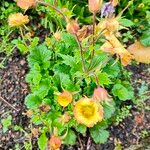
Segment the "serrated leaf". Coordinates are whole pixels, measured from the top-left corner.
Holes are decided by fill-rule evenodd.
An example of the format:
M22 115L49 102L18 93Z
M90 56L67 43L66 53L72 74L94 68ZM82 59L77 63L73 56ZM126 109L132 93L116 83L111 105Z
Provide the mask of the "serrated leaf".
M45 45L41 45L36 47L32 49L31 50L30 55L28 57L29 66L31 67L34 66L35 63L38 63L42 70L43 69L47 69L50 65L50 60L52 52L50 50L49 51Z
M41 100L38 96L31 94L30 94L26 96L25 101L25 105L28 107L26 108L33 109L40 105L41 101Z
M32 85L30 86L35 85L39 85L40 82L42 77L41 72L41 70L39 64L34 64L34 65L31 69L29 73L27 74L26 78L26 82L30 83Z
M86 133L87 127L84 125L78 124L76 127L76 131L82 134L85 134Z
M41 98L42 99L48 94L50 87L50 79L49 78L47 79L42 80L40 84L39 83L39 88L35 89L37 88L34 89L34 94Z
M45 133L41 133L43 134L38 138L38 145L40 150L45 150L47 146L47 142L48 140Z
M105 53L101 53L100 55L93 58L92 62L89 67L88 70L90 71L98 67L102 67L100 66L104 63L102 62L108 59L108 57Z
M109 132L107 130L103 129L102 129L99 127L96 126L92 128L91 127L90 132L91 136L96 144L104 144L107 140L109 136Z
M104 114L104 118L107 119L111 118L112 114L115 112L115 108L113 103L112 102L110 103L103 103Z
M119 21L119 23L123 26L127 27L131 27L135 25L134 22L131 21L131 20L123 18L122 17Z
M111 81L108 74L104 72L105 73L99 73L98 76L99 81L101 85L107 85L111 84Z
M67 90L71 91L75 91L76 89L76 87L72 80L70 78L68 74L60 73L59 76L62 87Z
M64 140L64 144L69 145L74 145L76 141L76 136L74 132L75 131L73 131L69 129L68 132L68 133L65 139Z
M118 83L119 84L115 84L113 87L112 91L113 95L119 97L120 100L126 100L134 98L133 97L133 91L130 89L129 89L123 85Z
M77 64L75 63L77 63L75 58L69 55L65 55L61 54L58 56L62 57L63 61L63 63L71 67L75 65Z
M108 73L111 78L116 78L120 72L120 67L119 69L118 63L115 63L114 65L115 60L113 60L109 62L103 69L103 71L107 73L107 75Z

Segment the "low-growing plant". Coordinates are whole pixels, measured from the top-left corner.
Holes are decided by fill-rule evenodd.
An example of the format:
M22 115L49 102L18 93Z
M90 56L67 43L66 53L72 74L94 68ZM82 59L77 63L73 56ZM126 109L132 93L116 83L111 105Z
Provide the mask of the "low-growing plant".
M112 123L113 117L111 116L115 115L115 110L118 109L123 101L129 100L134 98L134 93L127 74L124 67L130 63L133 57L124 47L118 39L117 34L123 27L122 23L120 22L123 11L115 17L114 13L116 4L115 1L111 1L102 6L102 1L90 0L88 5L93 17L93 24L80 27L77 20L73 19L65 14L63 14L61 10L50 4L40 1L35 1L28 3L23 0L18 0L17 5L25 10L38 4L41 4L51 8L58 12L66 22L66 31L58 31L51 37L47 37L44 43L41 44L37 43L33 46L28 47L30 53L28 56L28 62L30 70L26 77L26 80L30 86L31 92L25 99L25 103L28 109L26 115L32 119L30 120L36 129L39 149L44 150L47 148L52 149L59 149L62 144L71 145L75 144L77 137L77 133L81 134L85 137L89 131L89 133L95 143L105 143L109 137L109 133L107 127ZM13 26L24 26L28 21L22 22ZM101 18L96 16L101 8ZM131 0L124 10L128 8L132 2ZM16 20L16 18L12 18L11 23L14 23L12 19Z

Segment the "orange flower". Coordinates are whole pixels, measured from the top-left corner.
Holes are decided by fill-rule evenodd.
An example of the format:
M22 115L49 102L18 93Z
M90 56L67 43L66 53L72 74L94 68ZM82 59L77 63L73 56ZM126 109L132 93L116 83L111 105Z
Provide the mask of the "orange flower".
M32 7L35 7L36 5L36 0L17 0L17 6L21 8L26 10Z
M103 110L102 106L98 104L91 99L88 98L84 98L80 100L76 103L74 110L74 115L78 123L86 125L88 127L92 127L98 122L102 121L103 117Z
M58 136L52 135L50 139L48 144L50 149L53 150L59 150L61 146L62 142L60 138Z
M61 106L65 107L69 105L72 101L72 94L70 92L66 91L62 92L58 97L58 102Z
M27 24L29 21L29 19L27 15L23 15L22 13L18 13L14 14L11 14L8 18L8 20L9 26L13 27L17 26L21 26Z
M71 33L72 34L77 34L77 33L80 28L77 22L77 20L68 20L67 23L67 27L66 28L67 32Z
M99 87L95 89L93 95L93 99L98 101L101 102L101 101L110 100L110 96L108 94L107 90L103 88Z
M93 13L94 14L98 13L100 11L103 1L104 0L88 0L89 11Z
M125 66L126 66L130 63L133 58L133 57L124 47L120 42L115 36L116 35L111 34L113 35L106 36L106 39L109 41L107 41L101 46L101 50L107 52L108 52L112 54L117 54L117 56L119 56L121 60L122 65Z
M105 36L109 36L109 35L114 33L118 31L119 29L119 24L117 16L116 18L114 17L110 18L106 18L99 23L96 27L96 29L98 32L102 32L103 30L103 35Z

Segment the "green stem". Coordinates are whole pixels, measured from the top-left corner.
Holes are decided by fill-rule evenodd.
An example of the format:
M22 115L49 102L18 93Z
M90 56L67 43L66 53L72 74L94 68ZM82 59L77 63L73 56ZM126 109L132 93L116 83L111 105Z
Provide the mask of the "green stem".
M77 35L75 33L76 40L78 44L80 50L81 60L83 68L83 71L86 72L85 62L84 59L82 46Z
M59 10L54 6L45 2L37 0L37 4L38 3L42 5L47 6L51 8L57 12L61 15L62 15L66 22L67 19L65 15Z
M96 14L94 12L93 17L93 44L92 42L93 46L93 49L91 57L91 62L93 58L95 53L94 44L95 46L95 26L96 18Z

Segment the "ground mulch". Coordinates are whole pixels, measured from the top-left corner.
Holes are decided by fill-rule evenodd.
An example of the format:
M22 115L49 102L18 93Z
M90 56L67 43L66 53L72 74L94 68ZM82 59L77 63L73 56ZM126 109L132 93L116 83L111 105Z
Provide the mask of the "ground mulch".
M11 58L8 61L5 68L0 70L0 96L3 98L18 110L17 112L0 100L0 118L5 118L8 114L12 115L13 121L12 125L17 125L21 126L24 130L28 130L28 126L29 120L24 114L26 110L24 103L25 96L27 95L29 90L26 82L25 81L25 76L28 71L28 67L26 57L21 55L18 51L15 51ZM91 139L87 138L80 138L80 143L78 139L76 146L70 147L64 147L61 149L68 150L75 150L83 148L83 149L87 150L87 142L90 146L89 150L114 150L116 146L120 150L119 147L121 147L124 149L130 150L129 147L133 150L146 150L150 149L150 137L147 137L146 140L142 140L141 135L141 131L145 130L150 133L150 114L148 110L139 111L133 104L129 101L124 104L127 105L132 104L133 106L132 111L131 109L132 116L126 118L123 122L118 125L113 125L109 128L111 136L106 144L94 144ZM14 144L23 144L24 140L24 135L22 132L14 131L13 127L8 130L5 134L2 130L2 125L0 125L0 150L9 150L14 149ZM150 67L147 65L139 64L141 65L131 66L128 69L133 72L132 79L136 91L137 82L139 87L140 83L141 85L141 81L145 81L148 85L150 82L150 77L148 69ZM150 98L146 102L147 106L150 106ZM38 148L34 148L35 150Z

